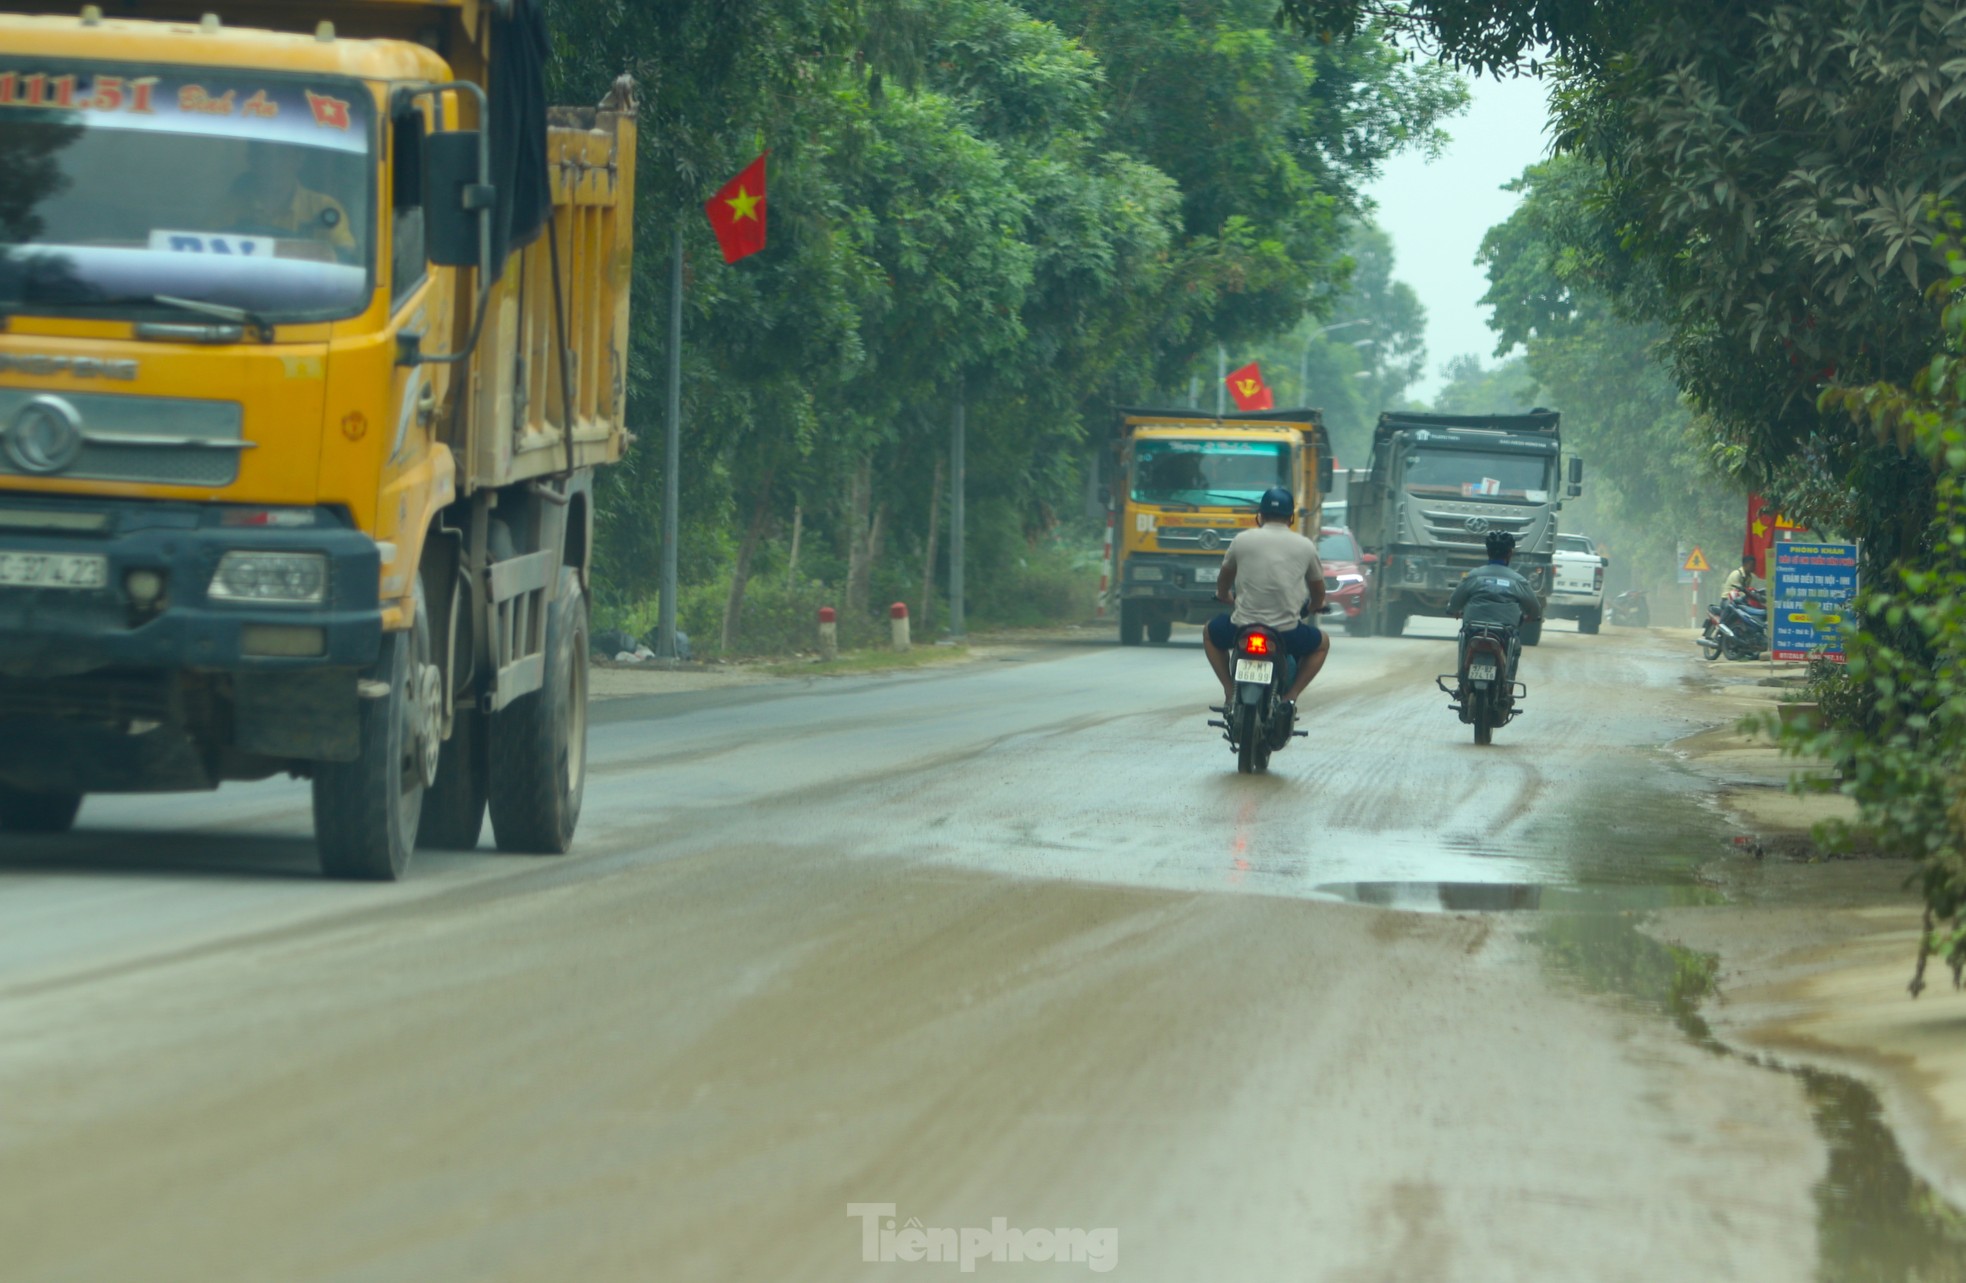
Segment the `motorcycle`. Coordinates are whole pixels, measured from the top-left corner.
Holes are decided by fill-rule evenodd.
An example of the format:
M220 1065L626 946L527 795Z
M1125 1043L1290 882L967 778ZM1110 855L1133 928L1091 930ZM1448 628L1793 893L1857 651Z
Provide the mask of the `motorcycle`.
M1465 653L1456 674L1437 676L1436 686L1450 697L1450 706L1463 723L1471 725L1476 745L1490 745L1494 730L1521 714L1516 702L1527 697L1526 686L1509 676L1510 635L1507 629L1490 625L1472 624L1464 626ZM1451 676L1455 684L1451 689L1447 684Z
M1307 736L1307 731L1293 729L1280 713L1284 697L1296 675L1297 666L1278 632L1262 625L1243 625L1230 656L1236 692L1234 702L1222 707L1223 720L1211 720L1207 725L1220 729L1237 757L1239 774L1266 773L1271 754L1287 745L1291 738Z
M1710 663L1724 656L1732 660L1748 661L1758 658L1768 648L1767 629L1768 613L1765 598L1757 594L1730 593L1718 603L1709 605L1701 636L1696 642Z
M1616 596L1610 605L1609 618L1614 625L1634 627L1649 627L1649 606L1646 590L1630 590Z

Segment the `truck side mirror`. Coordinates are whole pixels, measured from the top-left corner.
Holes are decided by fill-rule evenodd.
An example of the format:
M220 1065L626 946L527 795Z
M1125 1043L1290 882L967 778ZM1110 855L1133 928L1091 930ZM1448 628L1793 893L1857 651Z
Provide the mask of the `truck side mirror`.
M481 150L479 132L471 130L451 130L428 135L424 140L425 240L429 261L448 268L480 266L481 245L480 228L492 205L495 192L480 173Z
M1580 496L1582 492L1583 468L1583 460L1573 456L1569 461L1568 483L1567 492L1568 496L1575 497Z
M1320 493L1328 495L1333 492L1334 482L1334 467L1332 459L1328 456L1320 456L1318 463L1318 485Z

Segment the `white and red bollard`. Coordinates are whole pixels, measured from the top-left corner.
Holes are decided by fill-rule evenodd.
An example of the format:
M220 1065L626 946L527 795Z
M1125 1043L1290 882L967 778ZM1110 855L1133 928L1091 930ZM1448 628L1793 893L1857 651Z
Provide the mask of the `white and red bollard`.
M1110 574L1113 563L1113 542L1115 519L1113 510L1110 506L1106 515L1102 560L1102 567L1095 607L1095 618L1104 618L1110 585Z
M890 606L890 616L891 642L894 650L901 652L909 651L911 647L910 624L908 609L905 603L897 601Z
M829 661L836 659L838 654L836 613L833 607L826 606L819 609L818 618L819 648L822 660Z

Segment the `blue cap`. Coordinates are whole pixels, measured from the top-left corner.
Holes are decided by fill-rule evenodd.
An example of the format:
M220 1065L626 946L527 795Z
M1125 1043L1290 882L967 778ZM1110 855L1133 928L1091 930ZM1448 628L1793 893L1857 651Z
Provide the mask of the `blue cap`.
M1263 518L1289 518L1294 514L1295 506L1293 494L1287 487L1275 486L1264 492L1259 502L1259 515Z

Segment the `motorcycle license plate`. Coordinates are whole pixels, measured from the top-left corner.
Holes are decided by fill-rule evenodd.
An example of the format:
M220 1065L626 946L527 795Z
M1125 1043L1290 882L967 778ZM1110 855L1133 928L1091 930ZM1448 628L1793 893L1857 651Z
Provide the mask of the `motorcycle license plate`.
M1482 681L1491 681L1496 679L1498 675L1497 665L1476 663L1469 666L1469 676L1471 680Z
M1235 671L1235 680L1239 683L1247 682L1267 685L1272 681L1273 665L1271 661L1238 659Z

